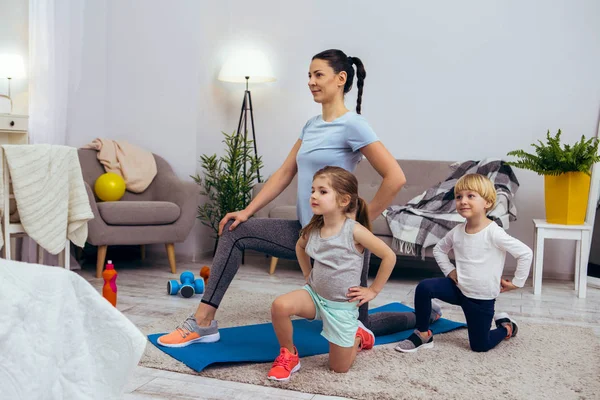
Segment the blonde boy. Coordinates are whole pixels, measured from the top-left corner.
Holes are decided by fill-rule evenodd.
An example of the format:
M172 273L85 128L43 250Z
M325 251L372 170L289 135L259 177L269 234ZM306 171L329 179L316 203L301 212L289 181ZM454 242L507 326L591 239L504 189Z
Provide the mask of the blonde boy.
M416 331L407 339L399 343L395 349L401 352L414 352L420 349L433 347L433 338L429 326L429 316L431 312L431 299L436 298L449 303L461 306L467 320L470 348L477 352L485 352L493 348L504 339L516 336L518 328L516 322L505 313L496 314L495 323L497 329L491 330L491 322L494 317L495 300L500 293L522 287L527 279L532 259L532 250L520 241L510 236L498 225L486 217L486 213L494 207L496 199L496 193L493 183L485 176L478 174L468 174L458 180L454 189L457 212L467 220L453 228L435 247L433 251L435 258L446 278L427 279L419 283L415 292ZM517 266L514 277L511 281L502 279L506 251L517 259ZM450 250L454 250L456 267L451 263L448 254Z

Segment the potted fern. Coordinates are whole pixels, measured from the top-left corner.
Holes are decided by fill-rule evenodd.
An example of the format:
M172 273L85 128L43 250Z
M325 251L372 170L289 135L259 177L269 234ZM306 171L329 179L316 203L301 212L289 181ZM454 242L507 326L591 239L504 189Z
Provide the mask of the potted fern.
M566 224L584 224L590 186L591 170L594 163L600 161L598 153L598 138L586 140L585 135L573 145L565 145L561 147L560 139L561 133L560 128L556 135L552 136L548 130L546 144L538 140L539 144L531 144L535 149L535 154L528 153L523 150L514 150L507 154L518 157L518 161L507 163L516 167L531 170L540 175L544 175L546 219L549 223Z
M225 137L223 141L225 145L225 154L218 159L216 154L210 155L200 155L201 166L204 171L204 178L198 174L191 176L197 184L201 186L201 194L207 197L207 201L198 207L197 218L206 226L213 230L213 236L216 240L215 245L215 251L218 243L218 235L219 223L226 213L244 209L250 201L254 183L257 178L257 172L262 166L262 158L255 155L253 151L253 141L249 140L245 141L243 136L235 133L229 134L222 132Z

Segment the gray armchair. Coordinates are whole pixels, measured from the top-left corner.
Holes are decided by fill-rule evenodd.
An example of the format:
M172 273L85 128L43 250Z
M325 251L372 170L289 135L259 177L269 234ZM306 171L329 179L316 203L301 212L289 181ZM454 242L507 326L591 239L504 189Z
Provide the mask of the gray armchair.
M181 181L175 174L167 162L161 157L154 155L157 166L157 174L147 189L141 193L134 193L127 191L120 201L112 202L103 202L98 199L92 189L97 178L106 171L97 159L97 151L88 149L79 149L78 154L91 207L95 218L88 222L88 243L98 247L96 277L101 278L108 245L132 245L165 244L172 273L176 274L176 267L174 243L185 241L194 224L198 203L200 198L198 186L194 183Z

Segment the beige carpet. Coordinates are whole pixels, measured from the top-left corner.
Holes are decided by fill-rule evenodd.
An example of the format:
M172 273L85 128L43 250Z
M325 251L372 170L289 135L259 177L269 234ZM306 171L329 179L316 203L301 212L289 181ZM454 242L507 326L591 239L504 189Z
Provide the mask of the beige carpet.
M600 343L591 329L559 325L542 325L521 323L518 337L504 343L487 353L475 353L468 348L467 330L461 329L435 337L435 348L408 355L395 352L393 344L379 346L359 354L351 370L346 374L336 374L327 370L327 355L302 358L302 369L286 384L269 381L265 378L271 363L209 367L198 375L225 380L290 389L305 392L362 399L600 399ZM275 296L239 291L230 291L221 305L219 313L220 327L270 322L270 305ZM197 373L149 344L139 364L148 367L191 374ZM168 331L185 319L188 313L180 313L142 330L147 334ZM197 304L190 302L190 313Z

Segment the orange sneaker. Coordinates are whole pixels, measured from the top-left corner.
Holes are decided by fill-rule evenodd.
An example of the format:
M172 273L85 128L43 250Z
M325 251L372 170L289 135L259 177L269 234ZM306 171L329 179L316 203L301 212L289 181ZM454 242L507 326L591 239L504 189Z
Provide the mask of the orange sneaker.
M268 374L268 379L273 380L286 382L290 380L291 375L299 370L301 365L299 360L299 356L296 348L294 346L294 350L296 354L292 354L287 348L281 347L280 354L273 363L273 365Z
M359 320L358 322L359 326L355 335L360 338L361 342L359 346L358 351L372 349L375 343L375 337L372 331L365 327L363 323Z
M209 327L200 327L197 323L195 317L191 314L183 323L170 333L162 336L157 339L158 344L167 347L184 347L194 343L211 343L220 340L220 335L218 329L217 321L213 320Z

